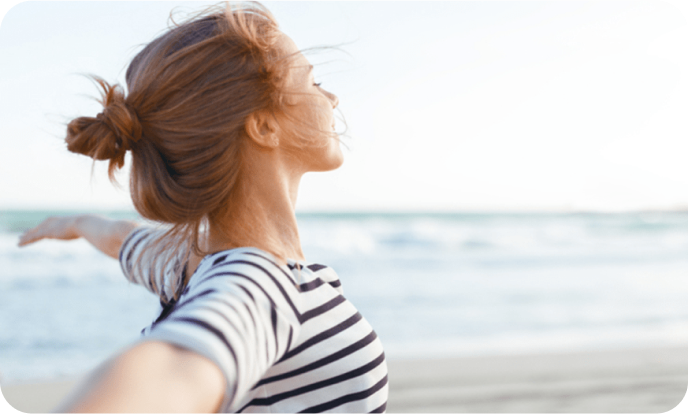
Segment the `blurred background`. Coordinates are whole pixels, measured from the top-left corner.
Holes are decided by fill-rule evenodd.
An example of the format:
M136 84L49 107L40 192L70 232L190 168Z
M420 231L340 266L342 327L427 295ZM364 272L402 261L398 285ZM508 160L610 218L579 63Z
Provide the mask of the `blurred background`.
M308 260L331 266L339 273L346 295L377 330L390 360L466 356L531 354L688 345L688 163L684 162L688 143L688 49L685 17L675 4L653 1L601 2L265 2L284 30L302 49L338 46L306 54L316 66L316 81L339 96L346 161L341 170L304 177L297 207L303 245ZM66 123L76 116L98 114L97 89L83 74L94 74L122 84L127 64L142 46L166 28L171 9L179 16L212 4L204 2L24 2L7 11L0 27L0 366L3 381L18 382L79 376L128 343L156 316L157 298L124 280L118 264L83 242L43 242L20 250L16 245L20 233L50 215L95 211L113 218L136 218L127 190L127 168L118 175L120 189L108 183L105 165L93 165L89 158L68 153L62 140Z

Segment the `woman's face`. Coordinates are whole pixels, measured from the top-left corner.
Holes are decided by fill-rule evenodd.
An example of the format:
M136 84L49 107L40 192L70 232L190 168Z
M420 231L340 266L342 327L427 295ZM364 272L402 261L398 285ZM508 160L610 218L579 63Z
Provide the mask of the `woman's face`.
M336 96L326 90L315 81L313 73L313 67L288 36L282 34L278 46L285 56L293 56L285 86L286 91L285 96L284 119L280 119L280 124L284 126L283 134L287 136L287 142L295 143L297 148L294 152L307 171L328 171L338 168L343 162L343 156L340 146L338 137L334 131L335 126L334 109L339 104Z

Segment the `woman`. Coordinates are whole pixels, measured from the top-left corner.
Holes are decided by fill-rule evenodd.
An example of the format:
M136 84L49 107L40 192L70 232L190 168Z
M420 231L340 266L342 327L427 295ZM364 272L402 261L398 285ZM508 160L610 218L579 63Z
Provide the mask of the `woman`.
M335 170L344 161L334 129L333 111L338 98L313 81L312 67L290 38L279 31L272 15L259 4L237 9L230 8L197 17L173 28L150 43L134 58L127 71L128 95L102 80L104 110L96 117L81 117L69 123L66 140L70 151L109 161L109 176L124 165L126 151L131 151L131 197L138 212L147 219L170 225L168 230L140 227L133 223L86 216L49 219L21 237L20 246L45 238L69 239L84 237L105 253L119 259L126 277L158 294L163 308L155 322L145 329L141 340L99 368L59 410L69 411L183 411L306 412L325 411L381 412L386 408L387 370L381 345L371 327L342 295L340 283L332 268L306 262L301 249L294 209L300 178L305 172Z

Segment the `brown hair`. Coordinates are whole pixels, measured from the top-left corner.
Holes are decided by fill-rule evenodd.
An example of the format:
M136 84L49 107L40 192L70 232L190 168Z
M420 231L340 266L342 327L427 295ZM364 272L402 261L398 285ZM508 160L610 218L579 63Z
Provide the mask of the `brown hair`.
M220 221L231 213L233 199L240 190L239 178L242 173L242 147L246 141L246 118L256 111L278 111L282 100L282 85L288 69L288 60L278 56L275 45L280 34L276 21L266 8L256 3L235 8L214 9L175 26L151 42L133 59L126 73L128 92L126 97L120 87L95 78L102 89L103 111L95 117L80 117L68 124L66 141L69 151L87 155L96 160L109 160L109 176L112 181L115 170L122 167L127 149L132 153L130 191L135 208L146 219L172 225L166 234L148 247L137 262L140 270L143 263L153 263L146 258L159 257L156 261L169 264L181 254L187 258L192 250L199 253L199 236L203 225ZM162 268L151 271L150 287L165 302L176 297L184 283L179 265L166 289ZM250 229L233 228L231 233L237 237L250 234ZM250 240L240 240L247 246Z

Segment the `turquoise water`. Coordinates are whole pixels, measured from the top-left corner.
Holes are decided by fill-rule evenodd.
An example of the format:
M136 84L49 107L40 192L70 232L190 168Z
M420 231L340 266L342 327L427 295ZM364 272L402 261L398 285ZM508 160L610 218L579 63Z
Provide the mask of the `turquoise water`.
M460 355L503 354L675 345L688 345L688 213L579 214L417 213L410 214L348 213L299 214L302 243L308 260L333 267L341 277L345 294L377 330L390 359ZM139 287L126 283L115 260L105 257L82 240L67 242L45 241L23 249L15 247L21 231L58 212L0 211L0 371L4 380L15 381L75 375L92 368L109 355L137 338L141 328L154 319L158 300ZM137 218L135 212L102 212L114 218Z

